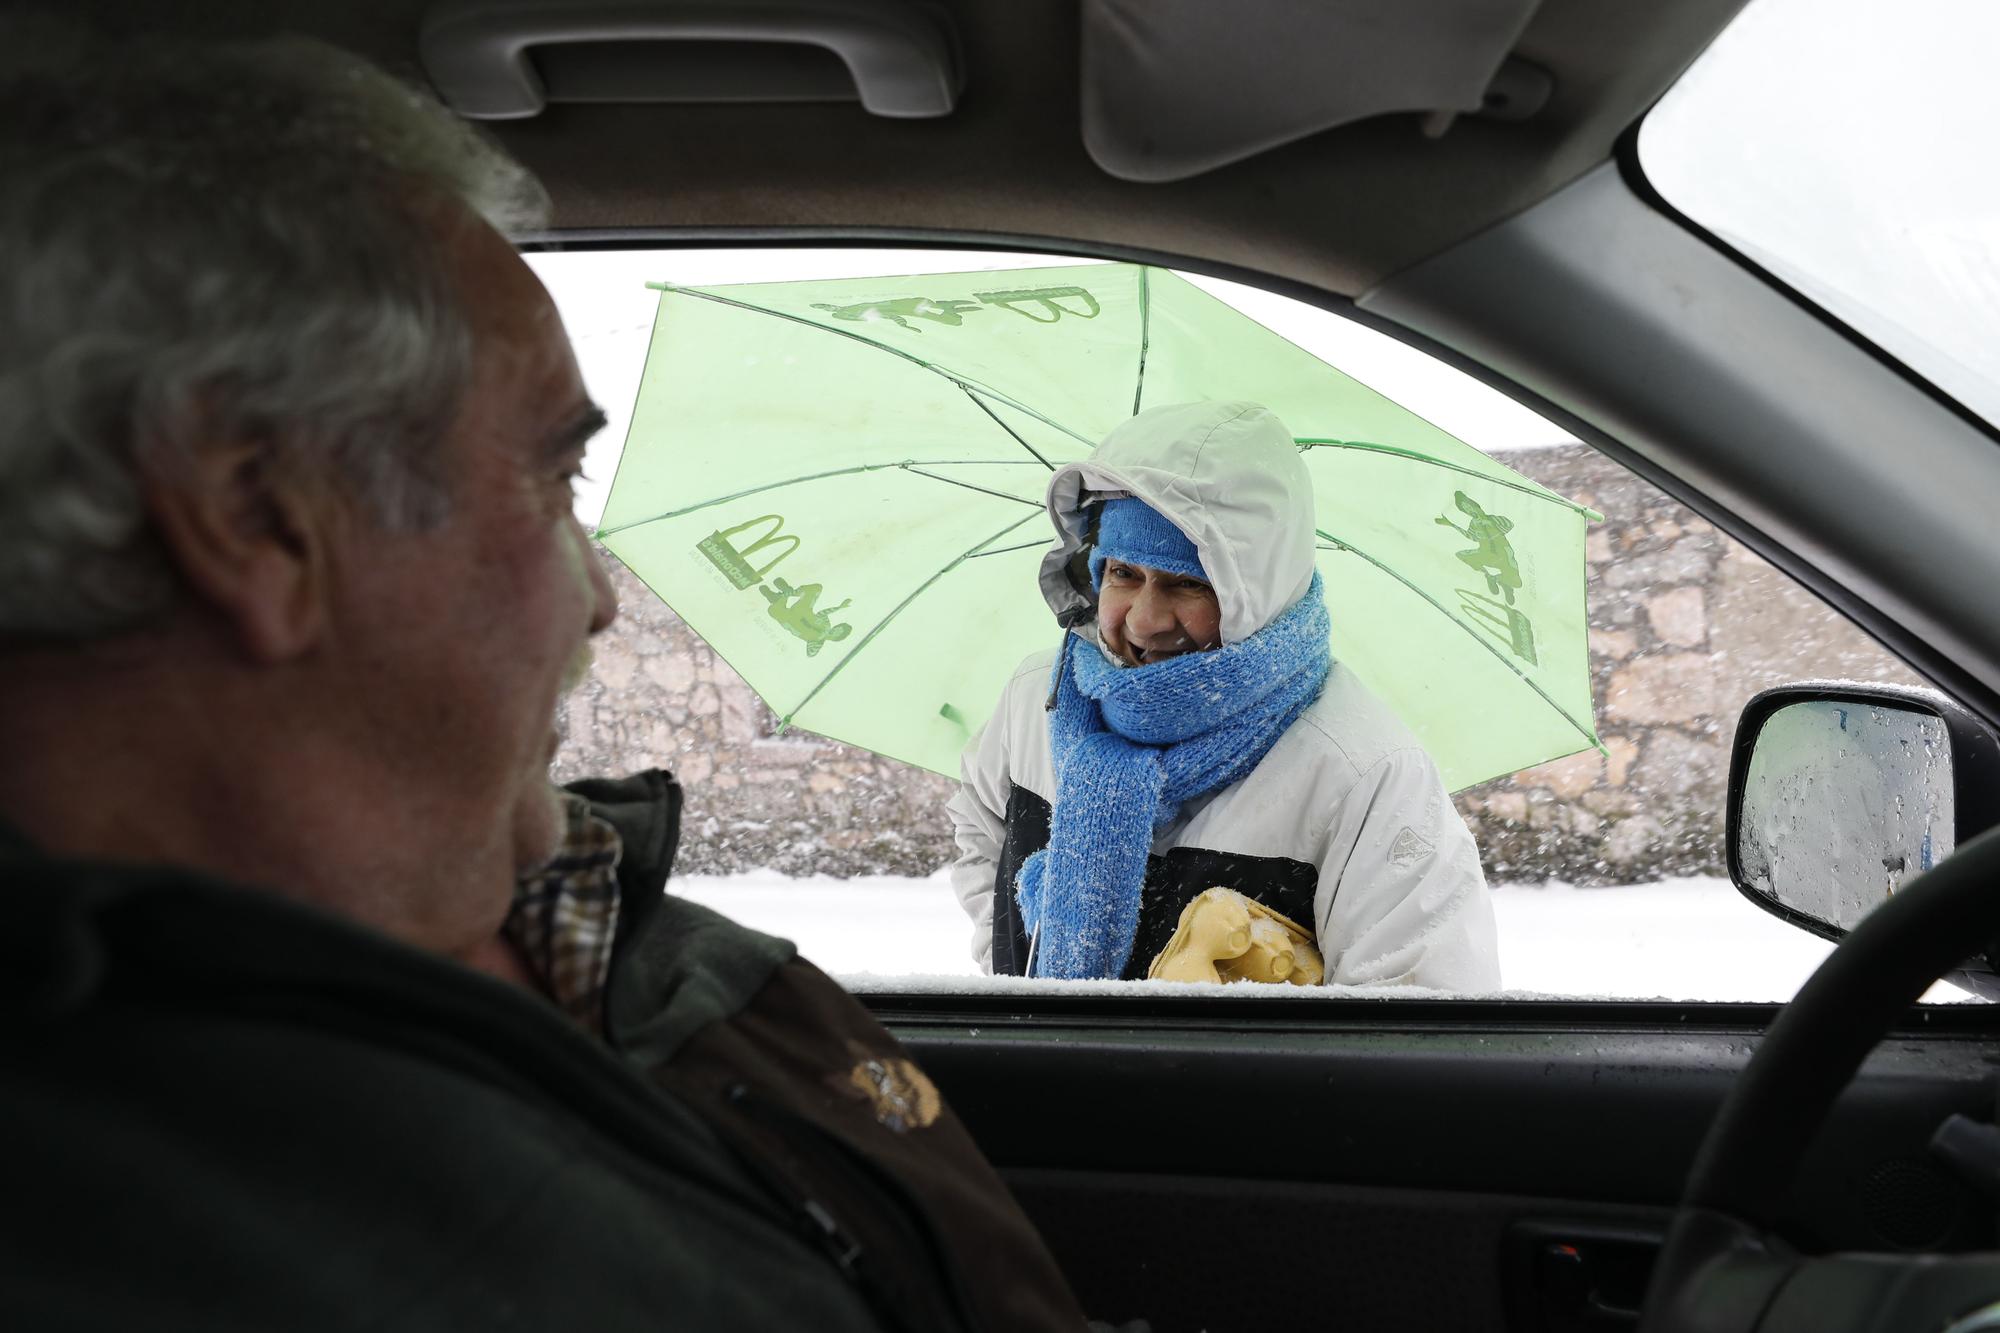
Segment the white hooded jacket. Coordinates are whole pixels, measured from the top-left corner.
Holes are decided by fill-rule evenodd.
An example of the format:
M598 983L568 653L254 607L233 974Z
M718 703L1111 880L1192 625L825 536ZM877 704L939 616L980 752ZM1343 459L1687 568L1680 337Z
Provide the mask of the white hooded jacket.
M1466 993L1500 989L1494 920L1475 846L1427 753L1400 722L1336 661L1321 694L1246 778L1189 802L1156 834L1128 976L1142 976L1190 897L1217 883L1246 893L1315 930L1331 984L1408 984ZM1316 540L1310 478L1288 431L1264 408L1240 401L1152 408L1115 429L1087 461L1063 466L1050 479L1046 503L1062 541L1043 562L1041 588L1060 622L1095 642L1094 602L1080 556L1090 539L1091 503L1130 494L1166 517L1194 543L1219 600L1223 642L1235 642L1261 630L1307 591L1313 577ZM1011 885L1023 860L1046 843L1055 788L1046 708L1056 651L1027 658L1012 677L991 717L963 754L961 788L948 804L961 857L953 869L954 890L974 923L973 954L985 970L1019 974L1027 958Z

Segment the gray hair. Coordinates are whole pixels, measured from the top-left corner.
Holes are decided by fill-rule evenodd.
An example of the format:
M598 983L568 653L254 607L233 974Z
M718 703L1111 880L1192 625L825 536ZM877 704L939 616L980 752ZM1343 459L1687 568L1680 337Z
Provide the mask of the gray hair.
M278 465L325 467L369 518L386 528L416 531L442 520L446 499L435 450L471 379L472 333L447 261L458 204L505 232L545 225L548 198L533 176L435 102L362 61L319 43L287 40L212 47L85 53L0 79L0 522L0 639L77 639L141 627L172 607L179 585L145 514L141 478L171 468L198 432L266 443Z

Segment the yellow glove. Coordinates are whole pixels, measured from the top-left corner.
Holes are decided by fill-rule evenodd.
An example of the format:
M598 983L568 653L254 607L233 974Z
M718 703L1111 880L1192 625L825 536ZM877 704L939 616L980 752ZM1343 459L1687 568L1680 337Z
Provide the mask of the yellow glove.
M1200 893L1183 910L1174 935L1149 966L1148 979L1209 982L1251 981L1315 986L1323 980L1325 964L1310 935L1293 921L1234 890L1216 886Z

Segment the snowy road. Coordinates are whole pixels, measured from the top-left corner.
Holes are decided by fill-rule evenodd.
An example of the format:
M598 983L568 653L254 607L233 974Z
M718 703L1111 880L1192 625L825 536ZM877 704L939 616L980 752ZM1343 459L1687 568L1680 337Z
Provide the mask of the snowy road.
M1753 908L1724 880L1702 878L1611 888L1510 885L1494 890L1503 976L1509 991L1549 995L1725 1001L1788 1000L1832 946ZM796 940L804 954L861 989L872 988L864 973L886 978L920 974L964 976L968 988L978 984L967 948L969 927L942 874L924 880L890 877L788 879L773 873L675 879L673 891L707 904L750 926ZM1937 987L1931 999L1964 999L1955 988Z

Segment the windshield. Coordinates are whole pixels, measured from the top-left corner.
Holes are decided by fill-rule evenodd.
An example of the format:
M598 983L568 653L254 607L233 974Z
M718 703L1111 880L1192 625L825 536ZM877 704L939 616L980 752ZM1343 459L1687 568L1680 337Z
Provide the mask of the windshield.
M2000 122L1993 114L1990 64L2000 45L2000 7L1985 0L1932 0L1893 6L1869 0L1754 0L1647 117L1638 143L1645 174L1668 202L1848 324L1987 422L2000 425L2000 174Z

